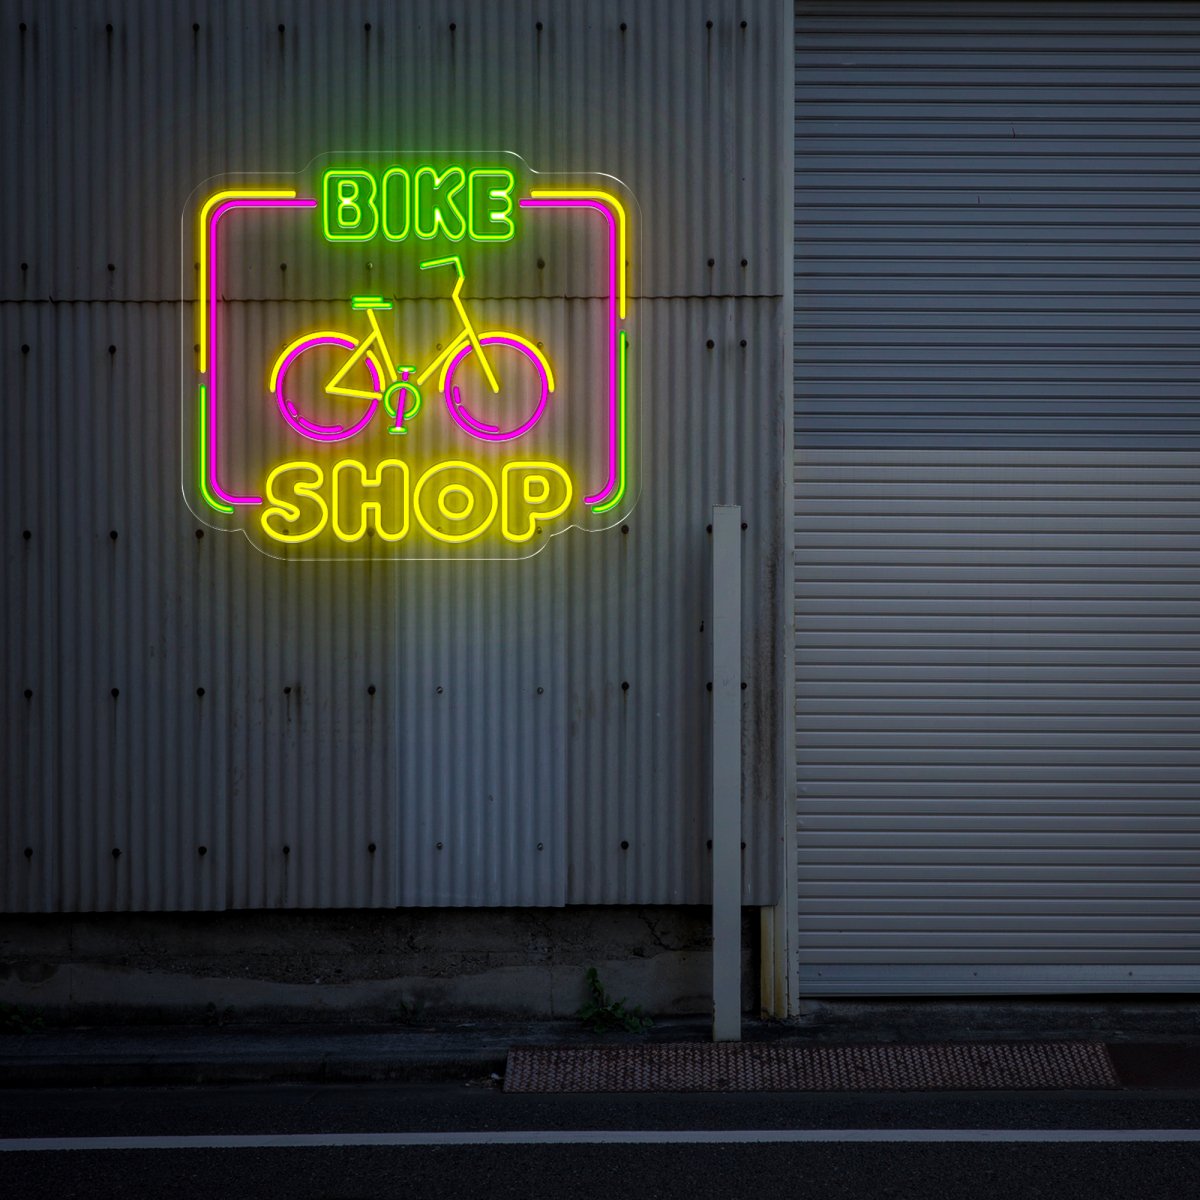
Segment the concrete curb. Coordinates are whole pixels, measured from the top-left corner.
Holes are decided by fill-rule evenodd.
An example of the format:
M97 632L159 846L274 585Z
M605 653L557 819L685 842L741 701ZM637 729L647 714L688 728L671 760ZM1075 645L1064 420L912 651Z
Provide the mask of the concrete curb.
M80 1062L33 1058L13 1065L8 1059L0 1063L5 1088L28 1088L193 1085L302 1082L309 1083L350 1082L430 1082L467 1079L503 1072L505 1055L492 1058L451 1058L438 1062L392 1062L336 1057L310 1059L303 1057L267 1061L225 1060L204 1061L163 1059Z
M509 1048L514 1045L595 1043L597 1035L584 1030L578 1022L544 1022L536 1023L474 1023L414 1029L396 1026L330 1029L326 1027L231 1027L107 1028L55 1030L11 1036L0 1040L0 1087L58 1087L219 1083L427 1081L467 1079L503 1072ZM617 1045L652 1040L702 1040L708 1036L708 1023L669 1021L657 1025L646 1035L612 1034L603 1039Z
M594 1034L575 1021L459 1022L434 1026L354 1025L103 1027L48 1030L0 1037L0 1087L62 1087L293 1082L425 1082L484 1078L503 1073L511 1046L568 1046L708 1042L712 1023L706 1018L662 1019L644 1034ZM1175 1075L1181 1082L1200 1078L1200 1033L1195 1002L1137 1003L1032 1003L820 1003L794 1022L743 1021L743 1040L812 1044L959 1041L1103 1041L1133 1071L1135 1063L1155 1063L1154 1076Z

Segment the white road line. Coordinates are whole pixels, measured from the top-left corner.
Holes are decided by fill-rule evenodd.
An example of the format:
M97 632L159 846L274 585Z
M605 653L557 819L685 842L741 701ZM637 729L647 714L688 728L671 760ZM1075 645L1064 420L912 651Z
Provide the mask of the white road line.
M1200 1142L1200 1129L914 1129L652 1130L527 1130L416 1132L83 1137L0 1139L0 1152L45 1152L128 1150L171 1151L201 1149L240 1149L354 1147L403 1147L624 1144L883 1143L1083 1143Z

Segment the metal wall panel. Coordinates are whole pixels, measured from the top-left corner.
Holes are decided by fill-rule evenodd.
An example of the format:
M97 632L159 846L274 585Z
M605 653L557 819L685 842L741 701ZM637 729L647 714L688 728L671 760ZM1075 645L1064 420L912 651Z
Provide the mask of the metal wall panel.
M1200 7L1193 4L926 4L800 4L796 40L796 718L800 991L817 995L1193 990L1200 985L1200 530L1197 265L1194 84L1200 56Z
M710 778L711 662L710 497L746 497L743 600L744 714L743 808L747 894L757 903L772 903L778 812L775 749L782 633L773 606L777 586L787 588L785 541L771 504L786 493L776 488L786 409L759 403L780 388L778 346L786 326L777 302L674 300L646 305L641 337L662 349L645 367L644 394L674 401L647 406L643 424L645 489L628 531L606 551L602 571L586 540L568 544L568 576L575 585L568 662L579 665L568 711L571 894L608 903L627 895L653 895L668 903L709 896ZM672 603L639 603L639 595L673 597ZM663 847L682 845L685 854L664 853ZM648 808L647 795L663 798Z
M5 164L0 242L0 339L9 423L3 449L5 682L1 901L9 911L699 901L707 896L707 512L714 502L740 502L746 512L746 900L770 903L777 893L778 621L786 480L776 466L787 419L781 361L784 192L771 166L788 131L777 88L789 70L783 6L765 0L600 8L582 1L385 3L7 3L0 8L0 138ZM641 312L642 496L625 532L564 536L529 563L354 565L329 571L267 559L238 536L200 534L179 493L179 219L190 192L221 172L294 172L321 152L440 148L516 150L537 171L603 171L623 179L640 201L640 254L632 284ZM242 289L248 323L271 321L270 303L289 295L284 272ZM581 319L583 296L569 297L564 320Z

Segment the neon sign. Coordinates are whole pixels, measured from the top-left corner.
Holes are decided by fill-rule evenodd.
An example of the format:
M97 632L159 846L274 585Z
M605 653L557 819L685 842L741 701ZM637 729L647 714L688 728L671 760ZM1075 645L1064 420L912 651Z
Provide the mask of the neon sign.
M221 529L241 529L263 552L288 558L526 558L568 528L599 532L623 521L637 496L636 389L630 388L632 199L618 181L605 177L538 177L514 154L327 156L293 177L211 182L197 191L184 219L186 295L195 301L184 317L184 492L196 516Z

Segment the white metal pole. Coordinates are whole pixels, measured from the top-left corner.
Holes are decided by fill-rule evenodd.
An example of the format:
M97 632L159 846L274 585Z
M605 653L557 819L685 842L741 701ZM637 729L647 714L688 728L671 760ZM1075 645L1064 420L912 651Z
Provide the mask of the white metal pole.
M722 505L713 507L712 527L713 565L713 732L712 855L713 869L713 1041L739 1041L741 1036L741 531L741 506Z

